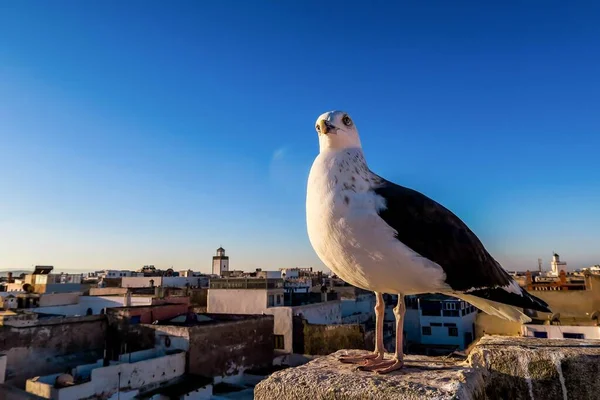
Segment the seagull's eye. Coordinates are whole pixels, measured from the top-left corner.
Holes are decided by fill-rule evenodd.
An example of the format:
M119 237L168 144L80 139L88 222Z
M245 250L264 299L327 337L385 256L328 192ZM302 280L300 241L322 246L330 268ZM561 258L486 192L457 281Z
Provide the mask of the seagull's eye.
M318 133L319 131L320 133L321 129L320 125L316 125L316 129Z
M348 127L352 125L352 121L348 115L346 115L342 118L342 123L343 121L344 125L348 126Z

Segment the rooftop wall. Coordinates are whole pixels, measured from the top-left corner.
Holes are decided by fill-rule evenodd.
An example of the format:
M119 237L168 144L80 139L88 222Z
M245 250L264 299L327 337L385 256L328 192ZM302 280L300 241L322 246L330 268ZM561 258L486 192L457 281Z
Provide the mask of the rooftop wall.
M532 294L547 302L554 313L560 313L564 316L585 316L588 312L590 315L593 311L600 310L600 276L596 275L591 275L586 278L586 286L587 290L569 291L534 291Z
M65 317L45 318L23 321L22 325L0 327L0 351L7 355L7 382L22 387L26 379L36 375L43 375L63 371L67 368L71 368L82 363L92 362L102 357L107 326L106 319L102 316L91 316L87 317Z
M260 315L232 315L206 314L214 321L188 326L164 325L139 325L130 327L131 339L143 343L147 346L151 343L156 349L171 350L181 350L188 351L188 373L209 377L217 377L237 375L247 369L264 367L272 365L273 355L273 317Z
M70 293L49 293L41 295L39 301L39 307L58 306L63 305L78 304L81 293L77 292L72 292Z
M160 357L153 357L155 353L144 352L144 354L153 358L140 360L132 363L124 363L92 369L89 381L63 388L55 388L51 382L56 379L55 375L27 381L27 391L42 397L60 400L66 400L90 398L108 398L118 391L131 391L142 388L146 389L155 387L162 383L181 376L185 373L185 362L186 356L184 352L180 352Z
M342 321L342 305L340 300L331 301L306 305L292 307L294 315L302 314L303 318L312 324L340 324Z
M105 296L120 295L124 295L126 294L128 290L127 288L115 287L105 287L103 288L90 288L89 293L90 296Z
M190 328L189 335L190 340L189 357L189 373L209 377L237 375L247 369L265 367L272 365L274 340L273 335L273 328L274 324L272 316L255 316L249 318L206 325L199 325Z

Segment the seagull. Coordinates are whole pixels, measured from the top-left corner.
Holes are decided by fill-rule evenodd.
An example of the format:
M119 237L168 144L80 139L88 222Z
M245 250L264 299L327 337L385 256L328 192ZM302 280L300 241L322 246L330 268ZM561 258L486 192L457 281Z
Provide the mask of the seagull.
M551 312L545 302L531 295L521 288L489 253L474 233L453 213L435 201L416 191L387 181L370 170L365 159L356 125L349 115L342 111L330 111L319 116L316 122L320 151L311 168L308 180L306 204L307 230L312 247L322 262L340 278L350 284L375 293L376 336L374 353L360 357L341 357L342 362L360 364L359 369L385 373L403 368L403 320L405 311L404 296L429 293L440 293L467 301L484 312L510 321L531 322L530 318L523 313L524 309ZM393 359L384 359L383 331L384 311L383 293L398 295L398 303L393 310L396 320L396 345Z

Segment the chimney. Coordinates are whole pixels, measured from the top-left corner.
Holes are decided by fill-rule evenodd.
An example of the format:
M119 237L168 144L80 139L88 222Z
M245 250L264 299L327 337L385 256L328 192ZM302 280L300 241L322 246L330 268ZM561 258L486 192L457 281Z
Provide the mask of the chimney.
M7 283L14 283L13 277L13 273L12 272L8 272L7 275Z
M124 296L124 306L126 307L130 307L131 305L131 292L128 290Z

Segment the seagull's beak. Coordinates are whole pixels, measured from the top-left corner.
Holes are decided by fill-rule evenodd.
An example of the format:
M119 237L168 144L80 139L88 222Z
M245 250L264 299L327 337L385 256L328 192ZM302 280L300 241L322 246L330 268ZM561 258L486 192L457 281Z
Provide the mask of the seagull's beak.
M323 119L319 121L320 131L323 134L327 134L331 132L333 132L337 130L337 127L336 127L328 121Z

